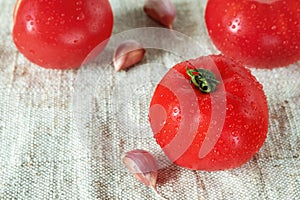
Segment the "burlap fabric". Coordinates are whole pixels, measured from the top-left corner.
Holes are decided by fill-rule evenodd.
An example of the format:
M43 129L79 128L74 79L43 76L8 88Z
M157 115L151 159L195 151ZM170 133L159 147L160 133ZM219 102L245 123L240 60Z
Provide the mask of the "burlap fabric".
M13 1L4 0L0 1L0 87L0 199L158 199L150 189L135 180L120 163L120 155L129 150L140 148L153 152L158 158L160 165L158 184L158 190L166 199L278 199L295 200L300 199L300 162L299 158L300 146L299 136L300 132L300 62L285 68L270 70L252 69L253 73L263 85L269 102L270 122L268 137L262 149L252 160L238 169L216 172L191 171L177 167L167 162L152 138L147 119L148 104L156 84L166 71L182 58L169 52L153 49L147 50L146 57L141 64L126 72L114 73L111 64L99 68L100 61L96 61L81 69L64 71L42 69L28 62L15 48L11 37ZM189 36L201 44L206 53L217 53L206 33L203 18L204 2L196 1L174 0L178 12L174 29ZM115 18L114 35L135 28L159 25L148 18L143 12L142 7L143 1L129 0L123 1L111 0ZM147 63L156 63L157 68L154 68ZM145 74L144 78L139 76Z

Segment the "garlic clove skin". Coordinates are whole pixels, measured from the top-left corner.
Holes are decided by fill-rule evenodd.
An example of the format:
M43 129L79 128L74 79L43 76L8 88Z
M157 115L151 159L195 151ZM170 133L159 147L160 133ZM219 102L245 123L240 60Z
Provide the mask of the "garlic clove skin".
M118 71L127 69L138 63L143 59L145 54L145 50L142 45L138 42L134 40L127 40L123 42L122 42L115 51L114 53L113 60L114 67L116 72Z
M163 25L170 29L172 29L172 26L176 16L176 10L174 4L169 0L146 0L145 4L144 5L144 12L150 17L156 21L160 22Z
M123 164L125 165L130 172L134 175L136 179L143 183L147 186L155 188L158 174L158 166L156 160L152 154L144 150L138 149L127 152L123 155L121 159Z

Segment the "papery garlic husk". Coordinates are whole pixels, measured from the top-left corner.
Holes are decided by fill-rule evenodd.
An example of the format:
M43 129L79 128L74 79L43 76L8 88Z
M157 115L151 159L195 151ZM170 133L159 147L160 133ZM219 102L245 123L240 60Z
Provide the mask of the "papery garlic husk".
M113 58L113 62L115 70L116 71L124 70L129 68L138 63L143 59L145 54L145 50L142 45L138 42L134 40L127 40L123 42L122 42L115 51L114 54Z
M145 4L144 5L144 10L147 15L156 21L160 22L162 24L167 27L167 28L172 29L173 21L175 20L176 14L176 10L174 4L169 0L146 0Z

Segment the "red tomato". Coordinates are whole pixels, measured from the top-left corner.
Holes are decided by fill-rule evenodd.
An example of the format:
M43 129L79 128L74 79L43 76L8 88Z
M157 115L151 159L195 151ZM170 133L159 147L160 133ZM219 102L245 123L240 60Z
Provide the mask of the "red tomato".
M216 46L224 55L229 56L241 62L246 65L259 68L271 68L285 66L294 63L300 59L300 0L208 0L205 15L206 25L210 36L213 42Z
M239 167L252 158L255 153L259 151L265 140L268 129L268 108L266 98L261 85L250 72L250 71L241 65L221 55L212 55L191 60L180 63L171 68L159 83L154 93L150 104L149 115L150 124L157 142L171 161L180 166L195 170L221 170ZM210 93L203 93L190 81L191 79L186 70L187 68L192 69L201 68L210 70L214 75L212 75L205 71L204 73L192 72L190 74L197 75L198 79L193 79L208 92L210 87L212 90ZM213 85L217 85L214 92Z
M19 0L16 4L14 14L13 39L17 47L22 54L32 62L43 67L47 68L66 69L79 67L86 58L89 53L98 45L109 38L112 32L113 22L113 14L108 0L53 0L49 1L45 0ZM103 43L99 49L98 53L103 49L106 43Z

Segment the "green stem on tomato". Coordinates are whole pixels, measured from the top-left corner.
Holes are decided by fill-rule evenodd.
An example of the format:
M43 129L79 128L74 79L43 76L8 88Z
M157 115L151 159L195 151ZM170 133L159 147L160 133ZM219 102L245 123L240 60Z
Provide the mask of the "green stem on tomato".
M219 82L216 77L210 70L202 69L203 68L197 69L191 69L187 68L186 71L186 72L191 78L191 83L193 83L201 92L206 93L210 93L215 91L216 89L216 87Z

